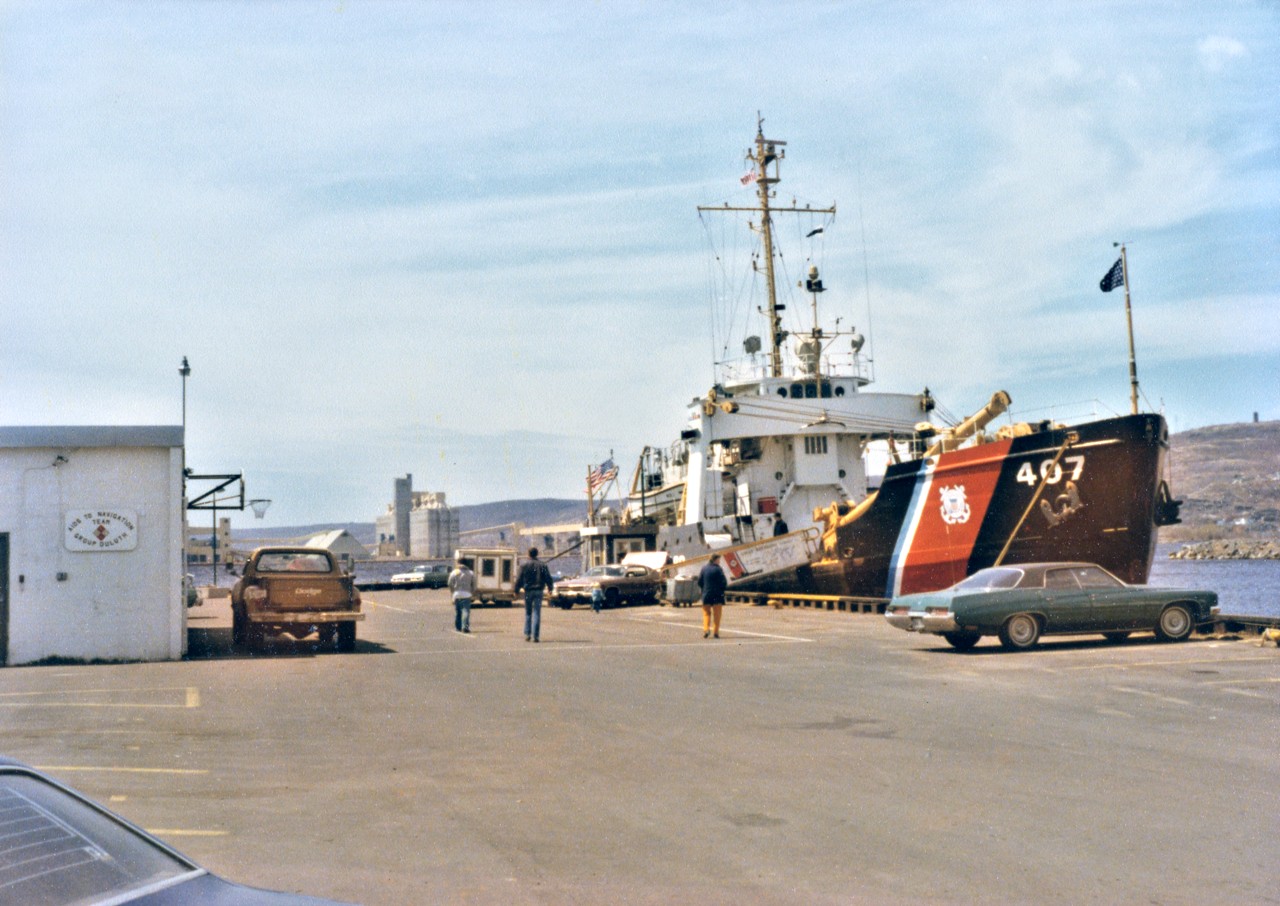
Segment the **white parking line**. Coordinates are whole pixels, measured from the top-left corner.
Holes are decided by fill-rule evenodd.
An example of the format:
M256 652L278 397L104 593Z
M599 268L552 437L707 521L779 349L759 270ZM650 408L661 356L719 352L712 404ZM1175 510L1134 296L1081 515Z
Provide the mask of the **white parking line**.
M1130 687L1112 686L1116 691L1155 699L1161 701L1186 706L1193 704L1189 701L1169 696L1165 696L1148 690L1143 690Z
M808 638L766 633L760 633L737 629L730 629L722 627L721 633L727 635L734 635L794 642L814 642L814 639ZM668 626L677 626L701 631L701 624L693 622L677 622L666 619L657 619L650 617L628 617L627 619L638 622L644 622Z
M395 653L400 656L433 655L454 655L461 654L472 655L493 654L526 655L537 653L593 652L604 650L691 648L702 647L691 641L656 643L602 644L594 644L582 641L562 642L544 638L540 644L530 644L507 648L482 648L475 651L453 648L428 649L409 651L399 650ZM788 644L813 641L808 639L781 636L777 637L763 637L753 645ZM707 640L705 644L712 648L733 647L712 644L713 640ZM716 641L722 643L727 640L722 638Z
M1249 655L1241 657L1228 657L1224 655L1207 658L1170 659L1127 662L1103 663L1090 663L1073 665L1060 668L1066 671L1072 671L1102 669L1126 669L1146 667L1155 667L1178 666L1194 664L1231 664L1250 663L1264 659Z
M1271 700L1273 696L1247 689L1229 688L1230 687L1221 689L1221 691L1232 694L1266 700Z

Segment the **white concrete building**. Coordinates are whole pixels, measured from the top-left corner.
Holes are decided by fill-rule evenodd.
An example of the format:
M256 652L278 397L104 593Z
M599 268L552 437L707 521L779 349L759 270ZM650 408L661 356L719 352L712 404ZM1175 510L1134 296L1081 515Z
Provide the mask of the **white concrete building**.
M350 568L354 561L368 559L369 551L348 531L344 529L338 529L314 535L305 541L304 546L308 547L324 549L335 555L346 567Z
M459 518L456 512L446 505L446 495L442 492L415 492L412 496L412 509L410 513L409 551L412 558L451 559L459 543Z
M0 664L17 665L55 657L79 660L162 660L179 658L185 653L187 636L186 608L181 581L183 573L183 431L178 426L72 426L68 427L0 427Z

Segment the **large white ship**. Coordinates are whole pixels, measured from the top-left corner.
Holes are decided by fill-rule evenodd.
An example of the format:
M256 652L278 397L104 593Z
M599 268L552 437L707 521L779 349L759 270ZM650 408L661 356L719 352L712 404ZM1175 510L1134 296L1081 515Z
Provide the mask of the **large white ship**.
M765 137L761 119L742 183L755 186L755 204L698 208L703 215L745 215L758 245L747 284L725 279L724 297L751 298L730 321L762 323L760 332L742 331L740 350L716 363L713 387L690 403L681 437L667 447L647 447L640 456L619 528L635 532L623 543L685 557L813 528L821 530L821 549L807 565L770 580L794 588L828 594L881 598L944 587L992 563L1065 559L1097 562L1131 583L1146 582L1159 526L1178 522L1178 505L1162 477L1168 445L1167 424L1159 414L1139 414L1131 340L1131 415L1067 426L1049 421L1005 424L989 435L985 428L1009 406L1009 395L998 391L978 413L953 425L934 425L939 408L926 388L917 394L869 393L872 372L862 336L827 306L822 274L812 253L800 269L794 292L777 240L779 217L808 221L797 237L818 244L836 209L776 203L786 143ZM1128 282L1123 256L1100 288L1124 285L1128 311ZM583 534L604 539L613 528L591 526ZM758 302L739 288L759 286Z

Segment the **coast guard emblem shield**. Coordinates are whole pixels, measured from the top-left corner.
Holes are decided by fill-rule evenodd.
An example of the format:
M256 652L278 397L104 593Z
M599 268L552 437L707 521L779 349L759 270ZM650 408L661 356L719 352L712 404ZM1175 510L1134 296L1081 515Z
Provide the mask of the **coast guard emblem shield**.
M970 515L970 508L966 500L965 489L963 485L941 486L939 490L941 502L941 517L949 525L962 524L968 522Z

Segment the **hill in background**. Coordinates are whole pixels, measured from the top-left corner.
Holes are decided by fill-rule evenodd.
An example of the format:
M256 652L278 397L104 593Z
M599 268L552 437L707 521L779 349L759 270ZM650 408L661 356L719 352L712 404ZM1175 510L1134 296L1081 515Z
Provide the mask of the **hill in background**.
M1178 433L1171 437L1168 475L1174 498L1182 500L1182 524L1160 530L1161 541L1192 541L1225 538L1256 539L1274 539L1280 531L1280 421L1212 426Z
M540 498L527 500L513 500L452 507L458 514L461 532L518 522L526 526L541 526L583 522L585 518L585 499ZM232 536L239 541L254 539L283 541L287 539L298 540L323 532L345 529L363 545L372 546L376 540L375 522L346 522L270 528L255 528L251 526L233 529Z
M1160 530L1161 541L1181 542L1221 539L1275 539L1280 531L1280 421L1209 426L1172 435L1168 474L1174 498L1182 500L1182 524ZM504 501L456 507L462 532L517 522L529 527L583 522L586 502L580 499L546 498ZM265 529L244 528L232 531L237 539L298 539L333 529L346 529L363 544L374 545L375 529L373 522L351 522Z

